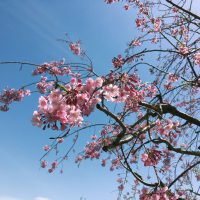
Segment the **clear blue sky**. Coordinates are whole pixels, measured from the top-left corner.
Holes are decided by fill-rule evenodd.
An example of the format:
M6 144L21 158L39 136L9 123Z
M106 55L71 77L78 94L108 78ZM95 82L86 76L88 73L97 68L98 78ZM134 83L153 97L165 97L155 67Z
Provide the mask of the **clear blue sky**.
M45 61L58 60L64 58L67 60L72 58L63 43L58 42L57 39L64 38L64 35L67 31L73 40L81 39L83 43L84 48L93 60L95 68L98 72L103 72L109 69L112 57L124 51L127 43L134 35L134 11L125 12L120 4L112 5L106 5L103 0L61 0L57 1L51 0L0 0L0 60L14 61L15 60L41 63ZM64 174L55 173L50 175L44 170L39 169L39 159L43 152L41 147L48 142L49 135L41 130L32 126L30 121L32 116L32 112L37 108L37 96L33 96L20 103L14 105L8 113L0 113L0 160L0 200L79 200L81 196L89 200L114 200L117 194L115 181L117 177L107 169L100 167L99 162L85 162L78 168L76 164L72 160L65 163ZM8 66L1 65L0 84L1 89L8 85L17 88L24 84L33 81L31 75L31 68L27 66L22 72L19 72L19 66L12 65ZM97 115L92 119L97 120ZM45 198L37 198L35 197L47 197Z

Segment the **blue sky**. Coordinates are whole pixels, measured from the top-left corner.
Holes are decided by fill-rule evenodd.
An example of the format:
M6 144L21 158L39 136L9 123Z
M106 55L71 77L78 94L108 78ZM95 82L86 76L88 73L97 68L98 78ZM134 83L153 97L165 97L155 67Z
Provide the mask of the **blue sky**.
M107 5L101 0L61 0L57 1L49 0L1 0L0 3L0 60L15 61L13 60L26 61L37 63L54 60L59 60L63 58L71 60L73 58L63 43L56 41L60 38L64 38L64 34L67 32L73 40L81 39L84 48L92 59L96 70L100 73L104 73L110 68L112 57L122 53L126 47L127 42L135 35L133 11L125 12L120 4L112 5ZM82 196L88 200L114 200L117 194L115 181L116 177L114 173L110 173L109 169L105 169L100 166L98 162L94 162L86 161L78 168L72 159L65 163L63 174L55 173L50 175L39 167L39 160L43 152L42 148L48 141L49 135L41 130L32 126L30 121L32 116L32 112L37 108L37 96L33 96L21 102L13 105L8 113L0 113L1 138L0 141L0 172L1 176L0 183L0 200L79 200ZM7 86L18 88L23 84L33 81L31 74L32 68L28 66L24 67L23 71L19 72L19 66L15 65L1 65L0 84L1 89ZM98 119L98 115L94 115L94 120Z

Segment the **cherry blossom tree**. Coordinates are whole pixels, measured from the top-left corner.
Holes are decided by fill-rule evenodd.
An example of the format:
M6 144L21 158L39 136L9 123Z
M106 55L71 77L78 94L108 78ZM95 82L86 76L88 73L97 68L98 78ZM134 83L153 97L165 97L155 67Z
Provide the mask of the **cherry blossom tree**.
M43 147L45 153L41 160L41 167L47 169L49 173L61 169L61 163L65 162L72 153L83 130L88 129L91 133L90 141L83 147L83 151L76 155L75 162L79 165L87 159L93 160L97 159L101 161L102 166L109 166L111 171L116 170L120 172L117 179L119 192L118 199L163 200L172 200L183 199L192 200L200 198L200 167L200 142L199 138L200 128L199 112L200 108L200 37L200 16L194 13L192 9L195 0L104 0L108 4L121 2L126 10L134 10L137 14L135 20L135 25L140 35L129 42L126 51L121 55L117 55L112 59L112 69L102 76L96 73L91 59L81 45L80 41L73 42L67 37L63 40L68 46L70 51L77 56L77 62L54 61L38 65L25 62L1 62L2 65L19 64L21 68L25 65L31 65L34 69L31 75L41 77L40 81L25 85L18 89L7 88L2 91L0 97L0 111L8 111L10 104L16 101L21 101L24 97L29 96L37 89L39 97L37 110L33 112L32 124L44 130L50 129L55 131L48 144ZM48 159L48 155L54 151L58 152L59 148L69 142L69 138L73 138L67 152L59 152L52 163ZM96 121L88 121L87 119L94 112L100 112L104 114L105 118L103 123ZM141 80L140 73L146 74L147 80ZM95 134L91 131L95 126L100 131Z

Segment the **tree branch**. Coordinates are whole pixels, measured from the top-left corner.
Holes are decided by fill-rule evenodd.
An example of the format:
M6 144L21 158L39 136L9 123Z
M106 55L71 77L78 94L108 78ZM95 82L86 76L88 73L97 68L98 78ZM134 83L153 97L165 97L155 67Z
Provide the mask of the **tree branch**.
M191 155L200 157L200 152L198 151L187 151L180 148L176 148L171 145L171 143L164 139L159 138L152 140L153 143L158 144L163 143L167 145L168 149L177 153L188 155Z
M155 123L153 123L140 130L134 132L134 133L123 136L123 137L124 138L120 137L112 143L108 145L103 147L104 152L105 151L109 151L107 150L114 148L118 146L120 146L129 142L135 138L139 137L142 134L146 132L152 128L157 124ZM118 134L117 138L119 136ZM120 141L119 139L120 138Z
M181 7L174 3L170 0L166 0L168 3L179 9L188 14L192 16L196 19L200 20L200 16L197 15Z
M174 179L175 180L171 182L168 187L170 188L173 184L177 181L186 173L197 165L200 164L200 161L196 162L196 163L192 165L184 171L178 176Z
M158 185L158 183L149 183L145 182L142 178L142 176L135 172L133 170L130 166L128 162L124 152L123 149L124 148L121 148L122 154L124 158L124 163L125 163L127 167L126 168L130 173L131 171L131 173L138 181L147 186L152 187L157 187Z
M154 105L151 105L145 102L140 102L139 104L145 107L153 110L159 113L160 114L166 114L168 113L181 118L185 120L191 124L196 124L194 125L200 126L200 120L197 119L178 110L176 107L166 103Z

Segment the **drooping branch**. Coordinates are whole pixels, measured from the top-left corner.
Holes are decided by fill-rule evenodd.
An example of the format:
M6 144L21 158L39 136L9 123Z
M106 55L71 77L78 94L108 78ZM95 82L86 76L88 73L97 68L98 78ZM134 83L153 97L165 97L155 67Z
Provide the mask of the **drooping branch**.
M128 162L124 152L123 149L124 148L121 148L122 154L124 158L124 163L126 164L126 168L138 181L147 186L152 187L157 187L158 185L158 183L148 183L143 180L142 176L135 172L133 170L129 164L129 162Z
M39 66L39 64L29 63L31 62L19 61L0 61L0 64L15 64L26 65Z
M178 176L174 179L175 180L171 182L168 187L170 188L173 184L177 181L185 174L193 168L199 164L200 164L200 161L197 162L189 167Z

